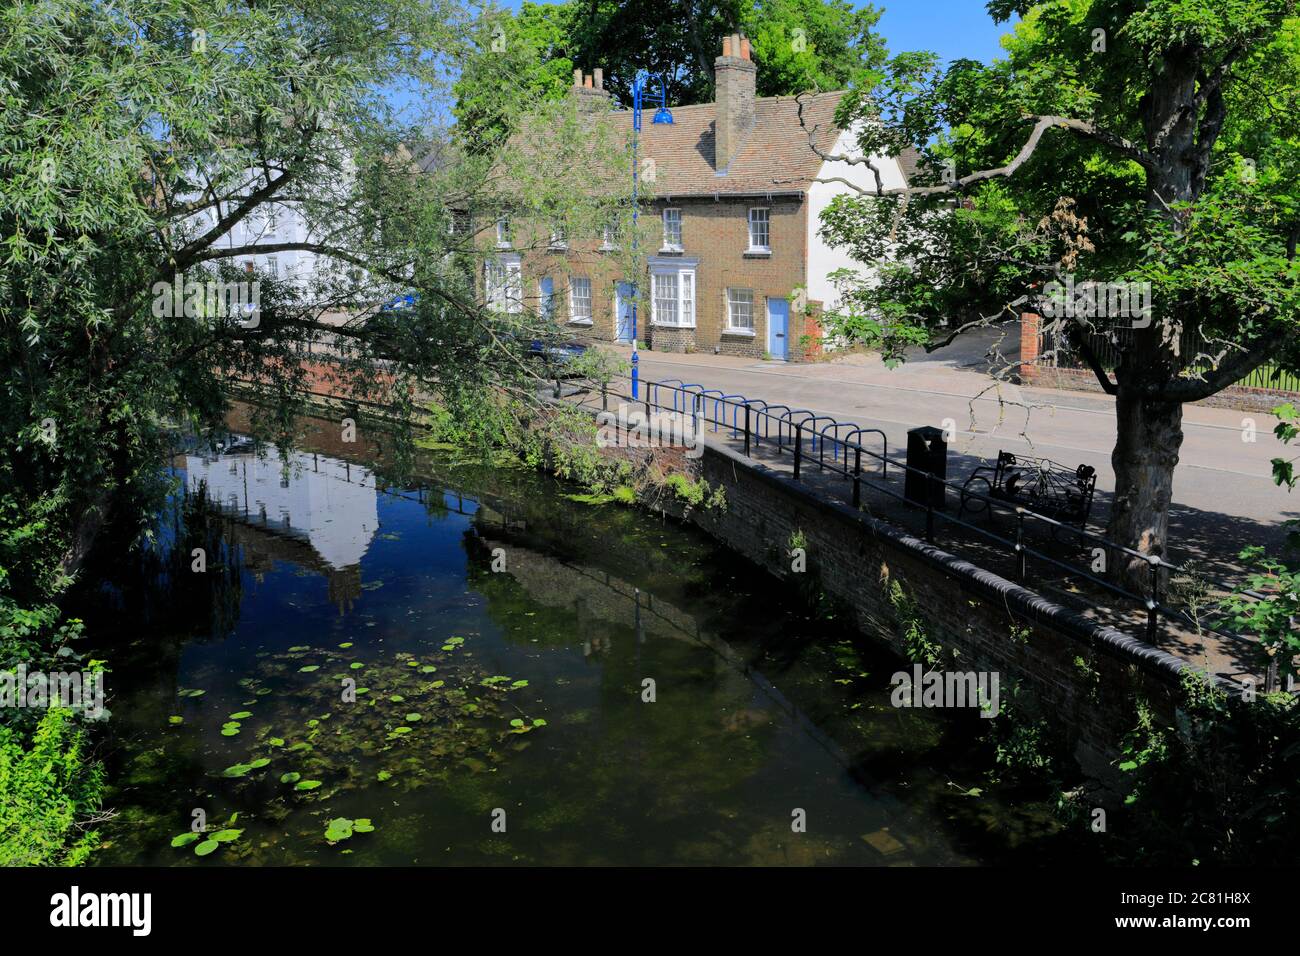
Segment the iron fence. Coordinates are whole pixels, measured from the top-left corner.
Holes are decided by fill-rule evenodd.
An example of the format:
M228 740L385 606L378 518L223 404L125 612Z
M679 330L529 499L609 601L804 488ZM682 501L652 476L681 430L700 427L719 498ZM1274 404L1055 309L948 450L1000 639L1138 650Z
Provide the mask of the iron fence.
M925 539L934 545L939 521L959 527L1000 550L1015 563L1017 581L1028 584L1032 562L1057 570L1069 580L1082 581L1145 609L1147 642L1155 643L1163 622L1192 627L1233 642L1257 645L1256 638L1228 630L1166 603L1169 581L1185 569L1158 556L1141 553L1077 525L1068 524L1000 498L981 494L890 457L886 433L804 409L797 409L673 379L657 382L641 380L642 398L618 397L643 409L648 424L655 411L690 417L693 435L701 435L701 423L742 443L745 457L753 460L754 451L766 447L791 458L793 478L799 482L805 469L812 466L850 482L852 507L860 509L864 482L886 496L925 511ZM1116 561L1127 561L1146 567L1147 583L1145 594L1093 573L1090 567L1049 554L1031 544L1038 526L1055 539L1076 540L1080 545L1103 549L1107 568L1117 567ZM949 492L985 503L989 515L1000 512L1014 519L1014 537L1006 537L934 505L937 500L946 502ZM894 475L918 475L928 488L922 502L907 498L892 484ZM1272 658L1265 680L1266 692L1279 684L1277 660ZM1205 581L1225 594L1232 589L1220 582ZM1249 591L1243 593L1252 600L1266 600L1266 596ZM603 408L608 409L608 388L601 387Z
M1080 369L1088 367L1075 344L1071 342L1065 328L1046 327L1039 330L1039 364L1049 367ZM1118 365L1122 354L1135 334L1133 329L1119 327L1088 334L1088 343L1103 369L1112 373ZM1256 368L1235 383L1236 386L1300 393L1300 374L1267 363ZM1206 342L1197 330L1184 330L1180 336L1179 354L1191 358L1204 354L1217 354L1223 348ZM1210 371L1212 365L1203 359L1195 365L1202 372Z

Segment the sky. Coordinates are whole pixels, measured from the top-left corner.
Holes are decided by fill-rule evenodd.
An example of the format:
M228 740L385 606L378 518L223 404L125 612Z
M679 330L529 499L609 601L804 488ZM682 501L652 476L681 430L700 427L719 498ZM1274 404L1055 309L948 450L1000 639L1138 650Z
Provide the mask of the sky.
M1001 54L998 38L1009 30L1010 24L995 25L985 9L985 0L878 0L872 5L885 10L877 29L884 37L891 53L919 50L934 51L945 60L968 58L987 62ZM497 0L501 5L517 11L521 0ZM854 7L861 8L869 4L855 1Z
M891 54L915 50L932 50L945 60L968 58L988 62L1003 54L998 43L1000 36L1010 31L1011 23L995 24L985 9L985 0L892 0L873 4L885 11L876 29L885 39ZM855 3L858 8L867 4Z

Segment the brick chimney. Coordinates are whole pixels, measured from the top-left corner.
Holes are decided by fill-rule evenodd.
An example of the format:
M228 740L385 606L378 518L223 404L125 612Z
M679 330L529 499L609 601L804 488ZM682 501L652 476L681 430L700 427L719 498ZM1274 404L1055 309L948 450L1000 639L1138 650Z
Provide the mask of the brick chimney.
M584 74L581 69L574 69L574 82L571 93L577 97L581 110L604 111L611 109L611 98L609 92L604 90L603 81L603 69L597 68L590 74Z
M723 39L722 55L715 59L716 99L715 150L715 172L724 172L734 158L754 124L756 85L756 65L752 62L749 38L734 34Z

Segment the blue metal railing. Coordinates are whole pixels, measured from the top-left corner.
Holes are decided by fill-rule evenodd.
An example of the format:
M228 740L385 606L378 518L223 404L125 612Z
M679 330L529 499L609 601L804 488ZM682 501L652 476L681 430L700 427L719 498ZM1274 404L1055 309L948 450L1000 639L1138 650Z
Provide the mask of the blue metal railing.
M690 416L694 436L701 433L700 423L730 429L732 439L742 439L746 457L751 457L753 448L774 439L776 455L792 454L794 479L799 480L805 461L852 482L852 506L861 508L861 490L864 480L891 498L926 509L926 540L934 544L938 520L957 526L1006 551L1015 561L1017 577L1023 584L1029 577L1029 558L1137 604L1146 611L1146 637L1153 642L1158 636L1162 619L1184 625L1231 640L1255 643L1254 638L1212 626L1162 602L1162 590L1170 576L1183 570L1178 565L1118 544L1083 527L1069 525L1004 499L978 493L889 457L888 438L883 430L835 420L832 416L734 395L675 379L643 384L648 386L644 403L648 418L653 408ZM1149 568L1147 593L1137 593L1110 579L1095 576L1090 570L1030 546L1027 523L1039 523L1053 533L1067 532L1082 545L1092 544L1104 551L1108 567L1113 559L1140 561ZM996 510L1015 517L1015 538L1009 539L935 507L936 496L945 501L949 488L960 496L986 503L990 517ZM919 475L930 490L943 489L939 495L927 493L922 503L909 499L890 483L890 465L907 475ZM863 471L863 458L881 463L878 477ZM880 451L865 447L860 440L865 435L879 436ZM1270 668L1264 690L1271 690L1277 683L1275 662ZM1263 594L1243 592L1252 599L1264 600ZM1231 590L1218 582L1209 582L1225 591ZM828 443L832 449L829 462L825 453ZM841 438L840 429L850 429Z

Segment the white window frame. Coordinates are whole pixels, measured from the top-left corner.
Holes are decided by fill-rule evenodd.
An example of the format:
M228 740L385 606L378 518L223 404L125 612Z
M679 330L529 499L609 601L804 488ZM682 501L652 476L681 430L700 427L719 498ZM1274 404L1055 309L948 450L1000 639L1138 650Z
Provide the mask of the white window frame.
M554 225L550 233L549 248L557 250L563 250L568 248L568 241L567 230L563 223Z
M653 325L674 328L696 328L696 271L699 260L663 259L652 257L649 262L650 278L651 321ZM658 292L659 284L657 280L672 278L674 294L674 315L666 315L660 305Z
M616 249L617 245L615 241L617 233L617 226L613 223L606 223L602 228L602 239L600 251L611 251Z
M587 276L571 276L569 280L570 324L592 325L594 321L593 281ZM585 283L586 293L584 297L578 294L579 283ZM587 305L585 314L579 310L579 303L583 299Z
M748 252L759 253L771 253L771 222L770 207L751 207L748 211L747 218ZM763 242L755 243L756 227L761 225Z
M484 282L485 300L488 308L511 314L519 314L522 310L522 264L519 254L500 255L486 259L484 263ZM499 288L495 283L500 280Z
M279 267L279 261L276 255L268 255L265 260L267 273L272 276L278 278L280 274Z
M510 222L508 217L502 217L497 219L496 224L496 243L498 248L512 248L512 242L510 232Z
M675 207L662 210L663 238L663 251L682 251L684 247L682 209ZM670 241L670 221L675 223L676 242Z
M756 334L755 325L755 319L756 297L753 289L728 287L726 291L727 301L727 325L726 329L728 333L752 336ZM738 306L748 305L749 325L738 324L737 319Z

